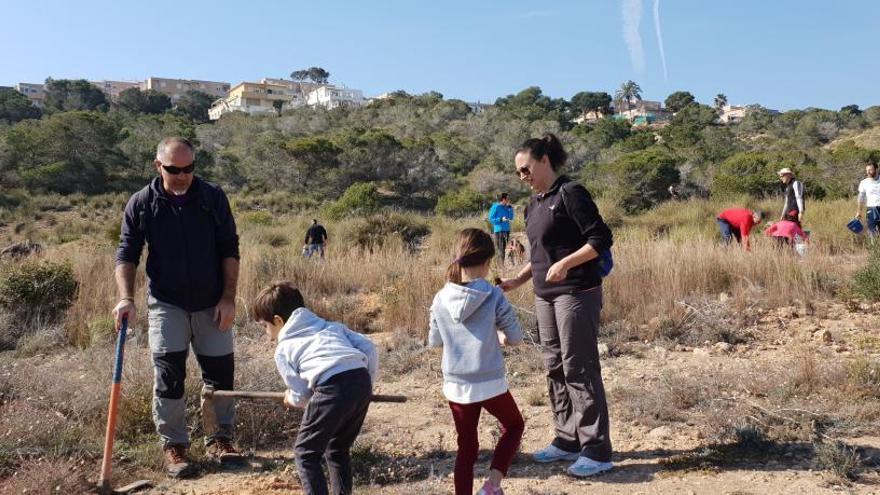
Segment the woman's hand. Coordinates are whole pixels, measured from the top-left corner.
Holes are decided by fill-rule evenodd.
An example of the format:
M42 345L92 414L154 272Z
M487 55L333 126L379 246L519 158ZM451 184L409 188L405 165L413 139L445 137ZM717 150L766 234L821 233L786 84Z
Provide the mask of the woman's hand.
M518 288L530 280L532 276L531 271L531 263L527 263L519 272L516 277L507 279L499 279L499 281L495 284L505 292L509 292Z
M514 290L520 287L525 282L522 282L516 278L511 278L509 279L503 279L496 285L500 288L505 292L509 292Z
M546 282L560 282L564 280L567 276L569 269L565 260L560 260L552 265L548 271L545 278Z

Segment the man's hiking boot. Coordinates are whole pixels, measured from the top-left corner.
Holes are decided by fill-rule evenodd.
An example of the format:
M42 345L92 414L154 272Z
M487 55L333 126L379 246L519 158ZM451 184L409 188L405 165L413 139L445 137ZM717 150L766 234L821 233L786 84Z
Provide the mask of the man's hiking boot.
M207 448L207 455L211 458L223 464L239 464L243 462L243 456L239 453L228 439L219 438L213 441Z
M166 474L172 478L183 478L194 475L197 471L196 467L189 459L187 455L187 447L179 445L168 446L164 450Z

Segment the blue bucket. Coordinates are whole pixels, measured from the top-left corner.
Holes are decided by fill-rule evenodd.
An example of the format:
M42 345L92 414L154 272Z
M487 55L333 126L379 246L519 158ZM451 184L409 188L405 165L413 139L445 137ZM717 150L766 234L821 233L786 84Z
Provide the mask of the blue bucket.
M846 225L849 230L856 234L860 234L864 228L862 222L858 218L854 218Z

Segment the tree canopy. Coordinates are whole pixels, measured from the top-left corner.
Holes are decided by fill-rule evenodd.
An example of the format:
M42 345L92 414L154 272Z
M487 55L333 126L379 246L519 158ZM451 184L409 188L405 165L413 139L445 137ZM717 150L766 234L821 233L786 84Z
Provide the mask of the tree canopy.
M31 101L24 95L13 89L0 89L0 121L5 121L8 123L15 123L25 119L38 119L42 115L42 111L33 105Z

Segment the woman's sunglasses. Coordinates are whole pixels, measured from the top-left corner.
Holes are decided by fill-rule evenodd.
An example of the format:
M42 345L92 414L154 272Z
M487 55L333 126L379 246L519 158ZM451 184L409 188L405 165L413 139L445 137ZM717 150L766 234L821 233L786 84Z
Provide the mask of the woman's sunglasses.
M531 170L529 166L528 165L524 165L524 166L517 168L517 171L520 176L526 176L526 177L531 175Z
M172 175L177 175L181 173L189 174L194 171L194 163L188 166L184 167L169 166L165 165L161 165L164 170L168 173Z

